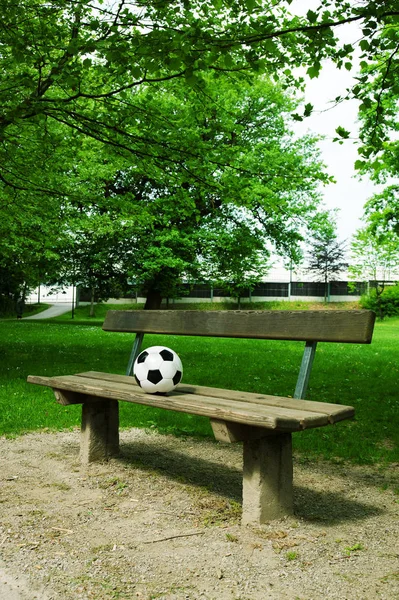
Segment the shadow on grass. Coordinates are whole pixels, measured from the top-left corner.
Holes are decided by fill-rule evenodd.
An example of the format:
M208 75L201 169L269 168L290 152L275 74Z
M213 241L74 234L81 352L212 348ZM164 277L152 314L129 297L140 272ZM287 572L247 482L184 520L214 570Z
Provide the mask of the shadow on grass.
M61 326L87 326L87 325L91 326L102 327L104 319L96 319L96 318L84 320L83 319L79 320L59 320L55 317L52 318L30 319L28 324L35 324L40 325L44 324L49 325L56 327Z
M151 471L167 477L172 480L192 485L216 493L221 496L241 504L242 500L242 470L221 463L204 459L198 456L186 455L178 451L151 445L142 442L123 444L122 454L119 459L126 467L137 468L143 471ZM339 492L327 491L316 491L308 487L294 485L294 495L295 515L307 521L318 521L327 526L352 521L362 520L382 514L384 510L379 506L370 505L355 500L349 499ZM350 478L348 471L346 476Z

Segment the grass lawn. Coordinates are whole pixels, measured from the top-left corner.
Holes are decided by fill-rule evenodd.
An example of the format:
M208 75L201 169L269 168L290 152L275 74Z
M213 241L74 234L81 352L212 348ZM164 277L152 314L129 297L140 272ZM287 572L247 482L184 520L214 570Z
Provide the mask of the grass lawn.
M38 314L51 307L51 304L47 304L43 303L37 304L25 304L23 312L23 317L33 316ZM16 320L17 316L16 315L16 310L7 314L1 315L0 320L6 319L11 320Z
M344 309L354 309L359 308L359 302L332 302L326 304L322 302L286 301L271 301L269 302L254 302L242 304L242 310L308 310L321 309L325 310ZM66 322L76 321L82 323L102 323L108 310L118 309L129 310L143 309L145 304L139 304L132 303L128 304L101 304L95 305L95 313L94 317L89 317L90 305L80 306L74 310L74 320L70 311L51 320ZM175 310L237 310L237 304L233 302L207 302L185 303L175 303L169 306ZM162 305L162 309L166 309L166 306Z
M392 318L376 325L373 343L369 345L319 343L308 393L308 399L353 405L356 409L356 420L294 435L294 445L298 454L304 459L318 457L349 460L362 463L399 462L399 404L398 391L399 365L399 319ZM0 434L12 436L31 430L69 428L80 424L80 406L63 407L55 403L51 390L25 383L28 374L46 375L71 374L81 371L92 370L124 373L133 341L132 334L103 332L97 320L102 321L103 317L98 317L87 325L87 316L83 315L75 320L58 318L50 321L0 321ZM144 345L163 344L176 350L184 363L184 382L280 395L292 395L303 351L303 343L254 340L237 340L148 335ZM212 436L208 419L121 403L121 426L154 427L161 432Z

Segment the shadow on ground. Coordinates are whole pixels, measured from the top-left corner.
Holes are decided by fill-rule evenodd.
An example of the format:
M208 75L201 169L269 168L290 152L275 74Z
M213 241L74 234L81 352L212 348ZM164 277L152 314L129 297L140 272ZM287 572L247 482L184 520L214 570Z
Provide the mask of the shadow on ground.
M123 444L122 454L119 460L128 468L137 469L159 473L173 480L197 486L227 499L240 503L242 499L242 473L241 469L193 455L188 455L170 448L140 443ZM311 472L313 481L316 468L313 464L312 469L305 466L298 467L296 475L300 484L294 484L294 493L295 515L306 521L320 521L326 526L351 521L367 519L383 513L384 509L379 506L371 505L349 498L344 493L327 490L318 490L312 489L312 482L306 485L307 470ZM351 479L351 470L348 466L343 477L349 490ZM320 480L326 480L326 470L328 463L324 463L320 475ZM305 485L301 484L305 479Z

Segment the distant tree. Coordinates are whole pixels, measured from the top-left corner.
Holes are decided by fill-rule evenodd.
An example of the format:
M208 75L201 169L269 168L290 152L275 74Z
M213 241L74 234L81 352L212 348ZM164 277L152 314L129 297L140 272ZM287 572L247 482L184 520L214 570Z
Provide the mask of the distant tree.
M230 297L237 299L239 309L241 307L241 297L247 292L253 290L266 274L269 269L269 261L270 253L266 247L262 236L257 234L245 221L232 223L215 231L209 231L204 246L202 269L203 278L226 291Z
M362 280L385 281L398 276L399 270L399 250L398 239L395 233L389 231L379 234L368 227L364 227L355 234L351 243L351 253L350 264L348 269L351 279L356 280Z
M324 302L327 302L330 282L336 280L338 275L348 267L348 263L345 259L346 252L345 241L338 242L334 224L329 227L324 228L312 235L309 241L309 250L307 256L307 264L306 271L316 276L317 280L324 282Z

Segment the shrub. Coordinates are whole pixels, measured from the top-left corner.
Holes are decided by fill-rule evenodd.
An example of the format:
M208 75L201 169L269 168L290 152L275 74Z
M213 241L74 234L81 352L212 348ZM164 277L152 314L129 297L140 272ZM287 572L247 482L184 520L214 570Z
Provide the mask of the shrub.
M9 297L4 295L0 295L0 318L9 316L14 315L16 314L16 310L15 301L13 301L13 299Z
M396 285L383 288L381 287L372 290L368 296L363 296L360 301L360 304L362 308L374 310L381 319L385 317L399 315L399 285Z

